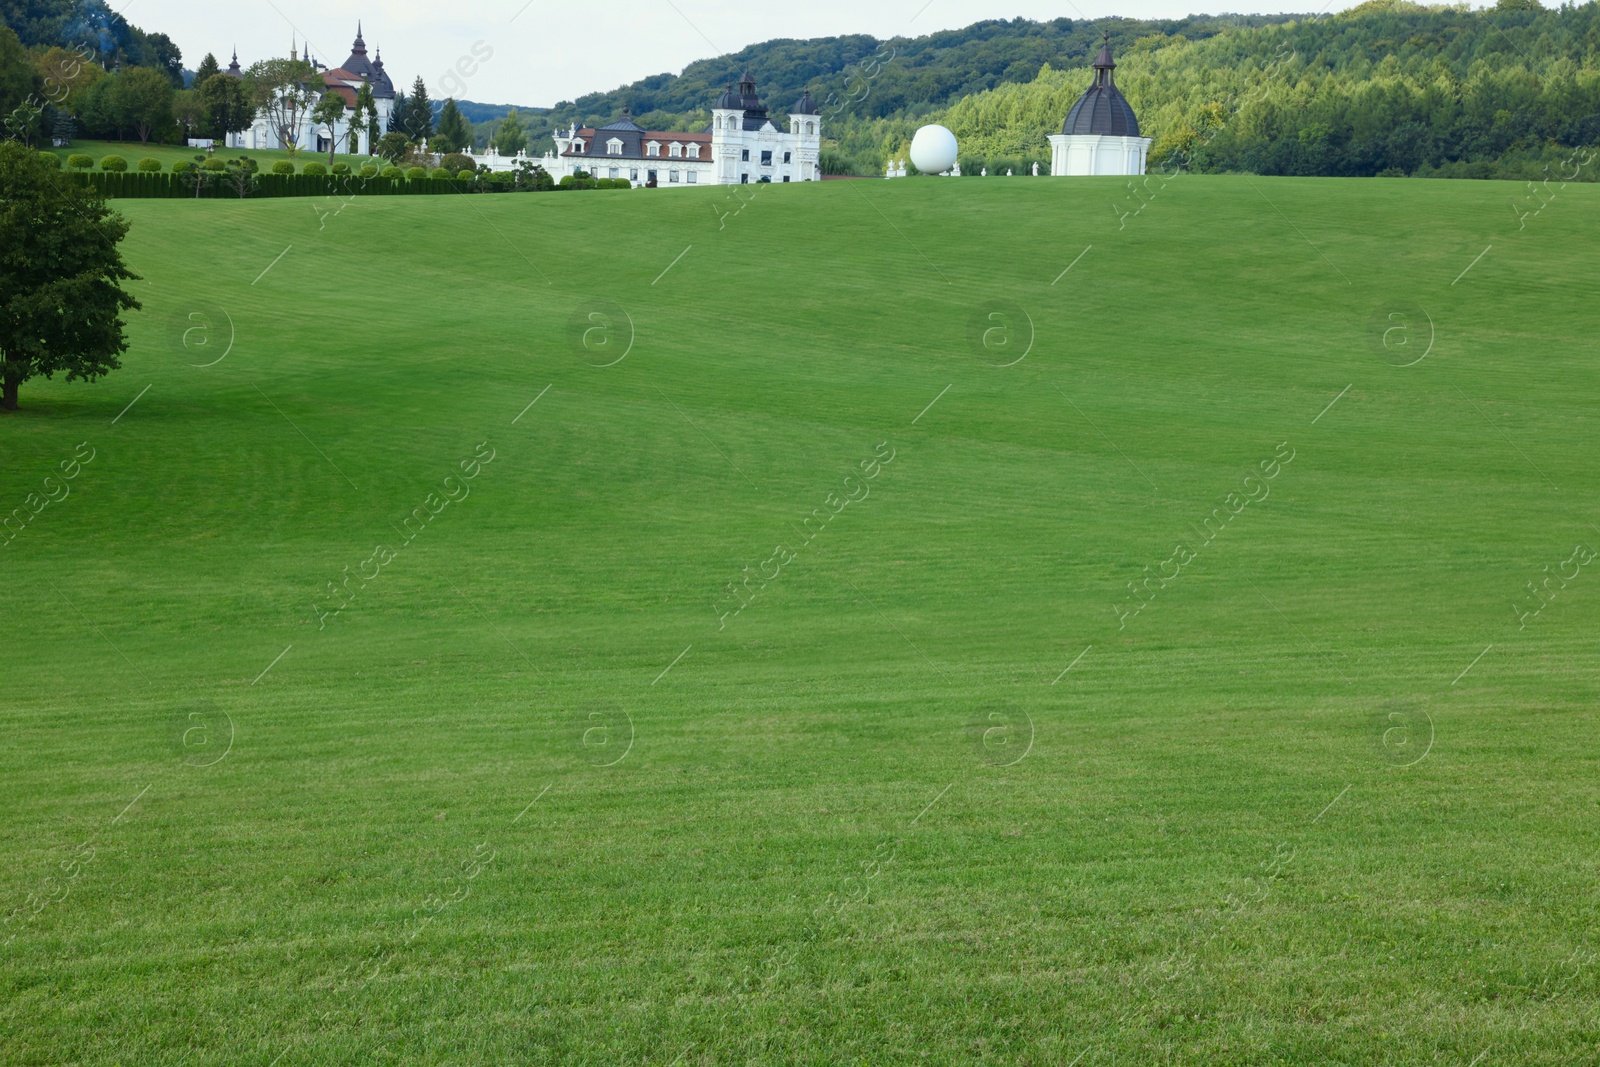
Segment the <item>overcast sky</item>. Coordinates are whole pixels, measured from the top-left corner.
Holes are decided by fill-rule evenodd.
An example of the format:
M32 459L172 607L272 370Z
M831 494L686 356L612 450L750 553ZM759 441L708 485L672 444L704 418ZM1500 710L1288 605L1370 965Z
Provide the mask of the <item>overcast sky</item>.
M985 18L1180 17L1196 10L1183 0L707 0L534 0L459 0L242 0L202 4L189 0L111 0L135 26L173 36L191 70L209 50L225 67L236 43L242 64L288 51L291 34L311 40L317 60L332 66L346 59L359 17L370 51L382 46L385 66L398 87L406 87L421 74L436 98L451 95L480 102L546 106L594 91L609 90L651 74L680 71L688 63L777 37L806 38L864 32L881 38L957 28ZM1318 10L1323 0L1303 2L1225 0L1207 11L1246 8L1269 12ZM443 80L464 56L471 59L475 44L480 55L493 51L460 88ZM1359 0L1332 0L1328 11L1352 7Z

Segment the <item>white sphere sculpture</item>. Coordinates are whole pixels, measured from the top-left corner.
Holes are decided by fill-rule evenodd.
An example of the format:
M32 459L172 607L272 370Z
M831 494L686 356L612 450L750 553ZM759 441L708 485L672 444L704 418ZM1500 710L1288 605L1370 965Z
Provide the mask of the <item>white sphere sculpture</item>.
M928 125L919 129L913 139L910 150L911 158L917 169L925 174L939 174L952 168L958 159L958 143L954 133L940 125Z

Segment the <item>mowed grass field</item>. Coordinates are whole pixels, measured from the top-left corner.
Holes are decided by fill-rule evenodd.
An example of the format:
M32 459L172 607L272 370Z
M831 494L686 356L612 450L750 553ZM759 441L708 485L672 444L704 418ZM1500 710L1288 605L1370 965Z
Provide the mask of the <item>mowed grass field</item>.
M7 511L93 452L3 552L0 1063L59 1064L1569 1064L1596 1060L1600 990L1600 713L1597 306L1600 188L1568 187L1519 230L1513 184L1181 177L1135 209L1121 181L876 181L669 192L329 201L122 201L139 299L124 369L95 385L30 382L0 427Z

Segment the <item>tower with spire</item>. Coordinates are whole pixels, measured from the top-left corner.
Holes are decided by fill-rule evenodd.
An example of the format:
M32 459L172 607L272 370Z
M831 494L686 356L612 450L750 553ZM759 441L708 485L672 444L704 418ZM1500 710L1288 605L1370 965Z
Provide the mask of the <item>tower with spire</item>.
M311 150L327 152L332 140L339 150L359 154L370 152L373 141L387 129L396 98L394 85L384 68L381 58L369 59L362 26L359 20L350 55L340 66L327 69L314 59L309 41L301 42L297 33L292 33L290 59L299 61L302 42L305 47L305 61L312 64L322 92L335 94L345 100L347 119L331 128L313 122L309 110L297 120L296 143ZM378 130L368 130L359 144L350 144L350 122L362 84L369 84L378 119ZM286 147L279 143L279 135L264 118L259 117L251 129L228 136L229 147L252 149L276 149ZM235 47L232 62L225 72L235 77L243 76Z
M1108 33L1103 36L1103 46L1093 64L1094 80L1071 109L1060 133L1049 137L1052 150L1051 175L1056 176L1137 176L1145 174L1151 139L1142 136L1135 112L1114 83L1115 64Z

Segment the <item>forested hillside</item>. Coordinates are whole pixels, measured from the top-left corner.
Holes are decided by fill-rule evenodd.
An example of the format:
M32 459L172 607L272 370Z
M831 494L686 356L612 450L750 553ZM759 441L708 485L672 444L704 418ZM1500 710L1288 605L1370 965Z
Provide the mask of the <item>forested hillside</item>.
M1346 13L1318 17L1200 17L1167 21L992 21L912 40L862 37L772 41L603 94L588 96L530 117L535 136L567 122L604 123L629 107L639 121L657 128L696 128L709 122L708 101L744 68L753 71L776 117L806 88L828 103L829 170L873 172L904 152L913 131L924 121L943 121L962 138L966 167L1019 167L1048 158L1047 141L1090 78L1088 65L1105 30L1118 54L1117 80L1155 142L1151 158L1202 170L1307 175L1402 174L1521 178L1600 140L1600 6L1593 2L1552 11L1530 0L1505 0L1489 11L1378 0Z
M1593 3L1552 12L1518 7L1483 12L1380 2L1341 15L1225 34L1200 42L1174 37L1142 39L1118 55L1116 78L1154 140L1152 163L1172 159L1199 170L1330 176L1398 174L1534 178L1544 166L1600 141L1600 7ZM967 97L937 117L957 133L971 161L1040 155L1091 76L1082 66L1072 70L1044 69L1034 81ZM909 138L909 123L879 139L892 153Z

